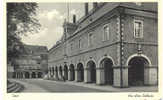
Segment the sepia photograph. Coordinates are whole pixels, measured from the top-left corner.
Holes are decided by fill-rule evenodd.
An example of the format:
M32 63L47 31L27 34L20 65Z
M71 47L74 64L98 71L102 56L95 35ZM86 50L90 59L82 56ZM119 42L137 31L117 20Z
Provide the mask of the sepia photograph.
M158 43L158 2L46 2L6 2L6 9L7 31L6 35L7 45L7 68L6 89L7 93L104 93L102 92L109 93L144 92L150 92L157 93L159 84Z

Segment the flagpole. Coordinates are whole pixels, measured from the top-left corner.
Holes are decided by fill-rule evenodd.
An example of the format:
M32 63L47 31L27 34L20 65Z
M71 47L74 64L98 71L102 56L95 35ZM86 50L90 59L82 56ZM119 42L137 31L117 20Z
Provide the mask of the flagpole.
M69 23L69 3L67 3L67 7L68 13L67 11L68 15L67 13L67 19Z

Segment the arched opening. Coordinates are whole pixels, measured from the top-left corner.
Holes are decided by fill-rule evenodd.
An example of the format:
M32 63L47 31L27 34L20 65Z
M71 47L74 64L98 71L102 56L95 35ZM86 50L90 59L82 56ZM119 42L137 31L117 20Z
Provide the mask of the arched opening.
M80 82L84 81L84 68L82 63L78 63L77 66L77 81Z
M52 77L54 74L54 67L52 67Z
M144 67L147 65L149 65L149 63L147 59L143 57L135 56L137 57L133 57L133 58L129 60L128 66L129 64L128 75L128 84L131 86L139 86L144 85Z
M75 74L74 65L72 64L70 64L70 70L69 68L70 72L70 81L76 80L75 79Z
M23 78L23 72L21 72L21 78Z
M38 72L38 78L42 78L42 72Z
M90 74L90 82L95 83L96 83L96 66L94 62L94 60L93 62L92 60L88 62L87 65L88 71L90 72L89 76Z
M16 78L16 72L13 72L13 78Z
M36 78L36 73L34 72L32 72L32 78Z
M113 76L114 78L113 73L113 67L112 69L113 65L113 61L112 60L108 58L104 58L101 62L101 64L100 62L101 66L100 64L101 68L104 68L104 77L105 81L104 79L105 83L106 84L112 85L113 83Z
M61 78L63 76L62 71L62 66L59 67L59 71Z
M56 65L55 70L56 75L55 73L56 77L55 75L56 79L58 79L58 67Z
M20 74L20 78L22 78L22 73L20 71L19 76Z
M29 72L25 72L25 78L30 78L29 75L30 75Z
M68 68L66 64L64 67L64 76L65 80L68 80Z

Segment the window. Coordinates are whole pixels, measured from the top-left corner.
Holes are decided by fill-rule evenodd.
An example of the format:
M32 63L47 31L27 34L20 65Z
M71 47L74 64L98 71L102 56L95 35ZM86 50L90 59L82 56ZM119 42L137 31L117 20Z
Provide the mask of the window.
M91 33L89 34L88 35L88 46L92 45L93 41L93 34Z
M105 26L104 24L103 31L103 41L109 40L109 32L110 34L109 29L109 25L107 23Z
M79 48L81 48L81 39L79 39Z
M137 38L143 38L143 21L139 20L134 20L134 37Z
M72 42L70 46L71 50L73 49L73 44Z

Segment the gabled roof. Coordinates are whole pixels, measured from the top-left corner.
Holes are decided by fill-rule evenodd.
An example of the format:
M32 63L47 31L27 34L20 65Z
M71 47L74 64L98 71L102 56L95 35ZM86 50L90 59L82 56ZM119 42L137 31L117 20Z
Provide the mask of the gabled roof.
M23 51L27 54L37 54L44 53L48 52L48 50L46 46L42 46L34 45L24 45L24 50L26 51Z

